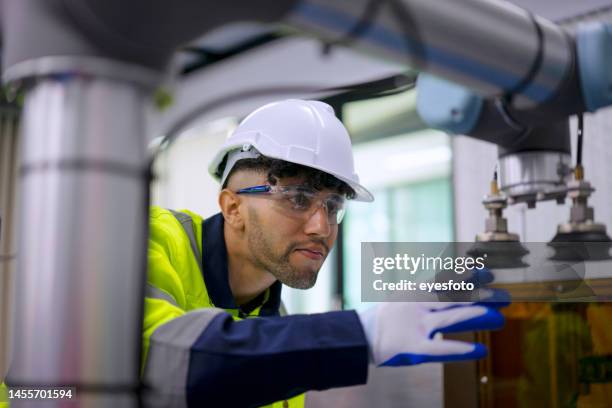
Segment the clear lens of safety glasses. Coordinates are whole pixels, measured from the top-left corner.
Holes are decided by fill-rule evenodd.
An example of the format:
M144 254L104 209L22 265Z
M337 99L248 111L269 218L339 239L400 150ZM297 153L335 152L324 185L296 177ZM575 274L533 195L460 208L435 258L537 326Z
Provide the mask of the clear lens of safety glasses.
M327 214L329 225L335 225L340 223L344 214L344 203L345 199L340 195L336 194L328 194L324 195L310 188L299 186L281 186L277 189L285 199L284 202L295 215L306 218L310 218L320 207L324 207Z
M345 201L343 197L334 194L333 196L329 196L324 200L322 201L322 205L324 205L328 216L328 221L330 225L335 225L340 224L343 218L345 213L344 202Z
M342 220L345 213L345 198L338 194L333 193L329 194L324 194L306 186L277 186L264 185L245 188L236 192L239 194L264 194L272 196L280 200L279 202L284 210L296 217L307 219L313 215L321 206L325 208L329 225L338 225Z

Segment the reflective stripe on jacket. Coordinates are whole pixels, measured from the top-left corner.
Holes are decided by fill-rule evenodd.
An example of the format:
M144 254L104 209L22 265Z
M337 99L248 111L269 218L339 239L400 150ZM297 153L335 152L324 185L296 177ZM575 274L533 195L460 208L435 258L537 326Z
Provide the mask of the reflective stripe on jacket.
M366 382L368 357L366 340L357 315L351 311L279 317L281 283L275 283L252 305L245 310L235 304L229 285L227 267L227 254L223 232L223 218L220 213L205 220L190 211L173 212L153 206L150 217L149 265L146 289L143 335L143 379L156 393L155 401L172 401L172 406L258 406L271 403L273 407L303 407L305 391L360 384Z

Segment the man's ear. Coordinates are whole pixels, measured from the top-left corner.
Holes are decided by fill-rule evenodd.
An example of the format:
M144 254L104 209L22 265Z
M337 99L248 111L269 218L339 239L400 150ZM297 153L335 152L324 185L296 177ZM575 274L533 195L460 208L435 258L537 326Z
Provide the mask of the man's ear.
M235 229L243 229L245 221L242 212L245 209L240 207L241 202L240 197L235 193L228 189L224 189L219 193L218 202L226 224Z

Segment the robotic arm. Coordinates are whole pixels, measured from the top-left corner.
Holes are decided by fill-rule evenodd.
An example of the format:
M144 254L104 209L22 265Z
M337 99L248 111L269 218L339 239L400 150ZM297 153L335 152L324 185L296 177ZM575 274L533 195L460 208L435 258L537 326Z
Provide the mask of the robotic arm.
M342 42L396 61L404 61L421 71L417 83L417 109L422 119L432 127L456 134L464 134L499 145L499 185L507 203L526 202L531 209L537 201L554 199L561 202L568 194L574 202L570 223L559 229L563 239L577 233L575 239L588 237L609 240L602 225L593 223L592 209L585 204L593 189L581 176L569 186L565 184L572 170L568 116L591 112L612 104L612 24L590 23L571 33L552 23L508 3L483 0L422 2L412 1L363 1L348 5L341 1L310 1L299 3L288 21L313 32L322 33L328 39L344 35ZM502 228L487 229L489 237L505 235L517 239ZM499 195L484 201L487 208L499 206ZM366 12L358 13L359 7Z
M518 236L508 233L501 211L509 204L524 202L533 209L537 201L552 200L562 203L567 195L573 200L569 222L560 225L551 245L572 242L610 242L604 225L594 222L594 211L586 202L594 190L589 182L585 180L581 159L582 137L582 111L592 112L611 103L612 25L604 23L592 23L578 27L575 35L566 34L570 40L574 74L569 75L551 100L535 107L523 109L513 104L513 93L485 98L457 84L424 73L419 77L417 109L422 118L433 127L466 135L498 144L499 186L502 192L494 191L482 202L492 215L487 222L485 233L477 236L477 241L518 241ZM570 137L568 115L579 115L579 140L576 168L571 162ZM598 259L606 259L608 246L602 246ZM574 172L574 181L569 177Z

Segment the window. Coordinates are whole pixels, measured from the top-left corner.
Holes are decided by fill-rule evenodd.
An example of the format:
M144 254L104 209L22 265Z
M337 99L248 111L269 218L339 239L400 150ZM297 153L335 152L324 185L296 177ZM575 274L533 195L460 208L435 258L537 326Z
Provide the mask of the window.
M355 164L363 184L373 192L376 200L372 203L351 202L343 225L343 291L345 308L362 308L368 305L361 303L361 273L360 256L361 242L378 241L417 242L453 241L453 213L450 139L444 133L425 128L415 116L415 96L413 90L397 95L346 104L343 112L346 125L354 139Z

